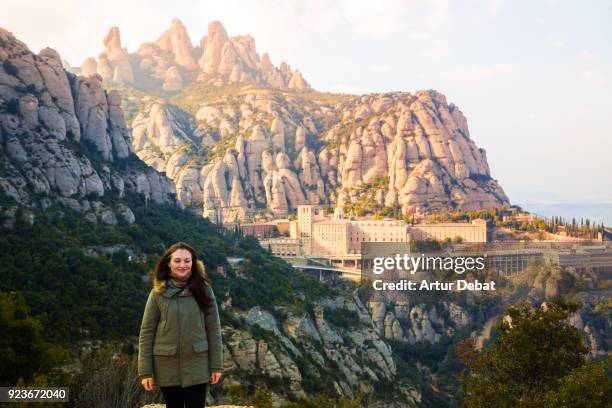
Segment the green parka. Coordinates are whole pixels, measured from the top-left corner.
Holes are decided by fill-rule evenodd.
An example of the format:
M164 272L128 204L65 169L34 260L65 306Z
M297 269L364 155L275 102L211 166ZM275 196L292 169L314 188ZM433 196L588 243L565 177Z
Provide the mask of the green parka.
M179 385L183 387L210 382L210 371L223 371L223 351L220 322L217 304L212 288L207 286L207 294L213 301L206 313L202 312L188 288L181 289L174 287L169 281L157 286L150 293L145 308L139 338L138 373L141 378L153 377L155 384L161 386L175 386Z

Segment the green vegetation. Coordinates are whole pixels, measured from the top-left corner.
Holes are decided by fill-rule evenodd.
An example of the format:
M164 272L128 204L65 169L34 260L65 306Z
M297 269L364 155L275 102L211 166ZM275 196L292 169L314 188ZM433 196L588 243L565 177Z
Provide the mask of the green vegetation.
M415 385L423 395L423 402L425 407L442 407L457 406L452 402L461 400L462 396L458 376L461 366L457 357L453 352L453 346L458 342L458 337L444 337L440 343L432 344L428 342L411 345L401 341L388 340L392 348L398 369L398 376L404 380ZM433 381L421 372L418 367L425 367L437 378L436 385L441 392L434 391L431 386ZM449 394L454 396L453 400L449 398Z
M354 328L358 326L360 321L359 316L357 312L343 308L339 308L335 309L325 308L324 311L324 315L326 320L336 326L343 329L349 329Z
M30 382L38 372L50 372L57 365L67 360L67 354L60 348L56 347L45 340L43 327L40 321L32 316L23 296L14 292L0 292L0 336L0 353L3 363L0 367L0 384L16 384L20 377Z
M458 221L471 221L475 219L486 219L488 228L499 227L505 227L516 231L529 232L546 232L554 234L563 233L569 236L590 239L597 238L598 233L603 233L605 230L603 223L597 224L588 218L582 218L578 220L574 217L570 222L563 217L555 216L549 218L535 217L529 218L529 213L517 207L515 212L510 212L506 207L475 211L435 212L429 215L429 222ZM539 237L545 238L545 234Z
M206 220L178 208L143 202L142 197L129 194L121 201L130 206L137 220L135 224L122 223L115 226L93 224L68 208L54 205L44 211L34 211L34 224L23 221L22 210L17 211L13 228L0 227L2 274L0 281L0 323L3 328L0 335L0 360L8 362L0 373L0 381L6 385L23 384L69 385L73 395L84 395L101 382L120 397L146 402L134 370L134 347L146 297L151 287L148 277L149 271L168 245L180 240L193 244L204 262L214 284L214 289L220 302L230 295L236 308L247 308L257 305L277 314L271 301L289 311L302 312L321 296L336 295L336 290L319 284L314 278L295 271L285 262L266 253L252 237L242 238L238 232L221 230ZM226 260L227 256L244 257L238 277ZM222 310L221 317L225 326L242 327L243 323ZM16 205L10 198L2 195L0 202L4 209ZM96 372L71 368L75 362L84 367L94 364ZM117 204L117 198L110 194L101 199L109 205ZM226 277L216 273L217 265L226 270ZM103 353L99 346L111 348L112 355ZM135 380L138 386L134 389L126 386ZM261 386L271 387L273 380L266 381Z
M561 217L554 216L550 218L535 218L531 220L526 219L521 221L514 219L510 219L504 222L499 225L508 227L518 231L529 232L539 232L544 235L539 235L538 238L545 237L544 232L555 234L562 233L568 236L580 238L592 239L597 238L598 233L603 233L605 229L604 224L596 224L588 218L581 218L579 222L574 217L570 222Z
M273 313L277 313L268 302L262 304L262 299L274 300L277 304L286 305L289 311L297 313L303 313L308 304L319 298L333 295L337 292L325 285L320 285L314 278L293 271L287 263L278 258L271 257L263 252L256 238L250 236L243 238L237 245L242 251L242 256L247 258L242 264L242 272L248 281L238 280L232 282L231 291L233 295L233 305L242 309L247 309L257 305L267 308ZM298 294L308 294L309 297L305 303Z
M467 211L443 212L434 212L429 215L428 221L433 223L438 222L452 221L453 222L470 222L476 219L483 219L487 221L487 227L491 228L495 226L504 226L503 217L507 210L505 207L500 208L492 208L487 210Z
M301 97L308 100L313 101L319 104L325 104L334 105L340 103L344 103L349 101L355 98L355 96L348 94L336 93L313 91L305 91L300 94Z
M127 125L131 126L133 121L137 114L143 111L147 105L147 101L150 101L154 96L162 97L162 95L154 92L146 93L128 85L113 84L105 88L108 90L117 90L120 94L122 98L121 108L124 112Z
M549 391L545 397L545 408L604 408L609 407L612 400L612 380L610 377L612 373L612 357L608 357L607 361L597 362L589 361L581 367L572 371L570 374L562 378L558 382L558 389L555 391Z
M3 278L0 282L0 291L16 291L22 293L35 314L41 319L48 338L69 339L87 337L108 338L137 333L141 307L149 290L149 285L141 281L157 258L170 243L181 240L192 243L202 258L218 286L215 291L222 293L229 288L236 301L233 306L247 308L261 303L260 299L274 299L281 303L297 304L294 293L307 292L310 302L321 296L333 295L334 291L318 284L314 278L296 272L284 261L267 255L253 237L236 238L232 232L222 233L214 225L185 211L149 203L145 205L139 197L129 196L125 199L137 218L136 224L120 224L114 227L101 224L92 224L79 215L67 209L51 208L44 212L36 213L33 226L18 220L13 229L3 229L0 243L5 250L0 255L0 260L3 264ZM213 272L219 265L231 269L226 263L226 256L241 256L246 258L242 265L244 278L230 281ZM146 261L128 260L128 253L122 250L106 256L102 248L118 244L124 244ZM102 256L90 256L83 253L83 248L99 248Z
M463 406L467 408L474 407L538 407L579 406L604 407L611 399L612 379L602 374L602 366L598 365L585 364L585 359L588 349L584 346L581 332L567 322L567 318L579 309L579 304L560 301L550 302L535 310L526 304L508 307L508 315L511 320L503 320L496 326L500 336L495 338L491 347L484 350L473 359L473 363L469 366L470 372L463 377L466 399ZM588 405L589 396L593 396L592 405ZM601 381L592 382L591 375ZM585 388L579 388L582 384Z
M380 216L389 212L393 212L398 210L392 208L381 206L376 200L377 193L382 190L384 195L386 193L388 182L388 177L376 177L376 178L369 182L365 182L351 188L345 189L345 193L350 197L355 197L357 198L346 202L343 208L344 214L352 214L356 216L364 216L370 214L376 214L380 219Z
M71 405L77 407L140 407L152 401L162 401L161 391L157 386L152 393L145 392L137 374L137 361L132 349L130 354L118 353L113 345L107 343L92 351L83 362L82 372L70 385Z
M457 407L461 402L463 397L460 374L464 367L459 353L455 351L458 345L473 332L478 330L490 316L491 311L499 307L501 296L487 296L476 303L467 303L464 294L443 295L426 293L416 293L410 296L410 304L425 304L429 308L433 306L439 318L443 324L432 322L433 329L439 333L444 333L447 327L453 327L454 331L449 335L443 335L437 343L431 343L427 341L414 344L403 341L389 339L385 340L391 347L398 372L396 380L405 383L419 391L422 395L421 406L434 408L441 407ZM469 325L462 327L456 327L442 301L450 301L460 304L467 314L475 317ZM387 389L383 383L379 391L377 383L377 390L380 399L390 398L393 393L393 389L397 389L397 384L391 384ZM365 304L373 294L371 286L365 284L359 287L359 297ZM408 318L397 318L404 329L408 328L413 324ZM394 308L394 303L389 301L387 308ZM420 321L416 321L416 326L421 330Z
M357 121L352 120L352 119L346 122L339 122L332 128L334 137L332 140L328 138L325 142L328 149L329 150L337 149L344 144L346 144L352 134L360 128L364 129L368 127L371 117L367 117L361 119Z
M217 141L214 145L210 147L205 150L205 155L202 164L210 163L217 159L222 159L227 153L229 151L236 156L237 154L234 148L236 144L239 135L235 134L227 135L228 134L220 135L217 130L213 129L207 130L207 134L215 140Z
M194 115L199 110L200 106L203 102L221 100L239 94L246 89L245 84L241 83L236 83L220 86L210 85L203 82L194 82L182 90L179 94L169 98L170 103L178 106L182 109Z

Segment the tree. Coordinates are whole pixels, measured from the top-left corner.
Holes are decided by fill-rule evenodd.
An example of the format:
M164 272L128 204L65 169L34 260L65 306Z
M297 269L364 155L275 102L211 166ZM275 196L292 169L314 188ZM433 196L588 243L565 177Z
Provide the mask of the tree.
M498 408L519 408L543 407L546 393L559 389L558 379L567 375L574 369L583 365L588 349L583 343L582 336L579 330L569 324L567 318L579 309L580 305L561 301L548 303L534 310L527 304L508 306L507 315L497 326L500 335L495 339L491 347L482 351L471 367L471 374L463 377L463 386L466 397L464 408L478 408L494 406Z
M559 389L556 391L549 391L546 395L545 399L546 403L545 408L607 408L612 400L612 379L606 373L606 366L612 369L612 357L609 356L607 360L597 363L589 361L583 366L573 371L559 381Z
M478 356L479 354L476 348L476 339L471 337L462 339L458 342L455 348L455 352L458 357L461 361L466 367L470 367Z
M273 400L272 395L269 391L261 389L257 389L253 398L253 404L254 408L273 408Z
M0 384L14 386L18 380L29 382L37 373L47 372L66 357L62 350L48 344L44 341L43 328L40 322L30 315L30 309L25 300L21 295L14 292L0 292L0 362Z

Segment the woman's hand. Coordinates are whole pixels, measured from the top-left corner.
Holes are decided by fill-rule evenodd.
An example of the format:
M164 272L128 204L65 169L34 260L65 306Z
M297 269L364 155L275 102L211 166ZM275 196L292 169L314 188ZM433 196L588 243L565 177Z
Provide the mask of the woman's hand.
M153 378L149 377L141 380L142 385L146 391L152 391L153 389L154 383Z
M221 375L221 372L217 371L213 371L210 376L210 380L211 384L213 384L217 383Z

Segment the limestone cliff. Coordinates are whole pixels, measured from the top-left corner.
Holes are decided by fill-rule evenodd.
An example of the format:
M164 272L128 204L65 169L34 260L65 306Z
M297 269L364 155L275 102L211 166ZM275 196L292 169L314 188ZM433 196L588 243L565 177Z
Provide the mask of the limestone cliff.
M167 173L175 181L179 195L185 204L204 208L222 208L225 220L242 217L250 211L264 207L274 214L282 215L302 204L345 204L355 212L396 207L403 215L451 209L474 210L508 205L508 199L496 181L491 178L484 150L477 147L470 137L466 119L459 109L438 92L396 93L355 96L339 95L323 97L319 93L300 94L251 86L244 86L218 96L204 96L191 87L168 101L161 100L143 107L132 124L136 140L147 140L133 145L134 151L147 163ZM182 148L175 153L176 139L183 140ZM159 126L161 116L173 126ZM179 161L173 154L181 154Z
M278 390L273 391L276 406L290 397L307 397L304 384L316 378L320 387L333 389L337 394L354 398L360 393L367 395L373 393L378 383L392 381L395 385L397 403L387 401L385 406L418 406L422 398L421 391L402 376L395 362L393 351L373 324L368 312L355 292L351 298L340 297L324 299L315 306L312 313L294 314L281 307L277 307L274 315L260 307L255 307L245 311L228 308L236 319L245 324L248 329L225 328L223 335L224 341L225 371L224 386L243 384L243 373L259 372L262 377L282 380L286 386L279 395ZM334 314L347 314L350 318L348 328L333 321ZM375 399L368 399L370 406L379 406Z
M340 204L357 216L369 213L422 214L444 210L475 210L508 205L509 201L501 187L491 176L485 153L470 137L466 119L457 107L436 91L403 92L363 95L336 95L312 91L300 73L283 63L277 69L266 52L260 57L255 48L255 40L250 35L230 37L220 22L210 22L206 36L194 48L182 23L175 19L169 28L156 42L143 44L135 54L129 54L122 48L118 29L114 26L104 40L105 49L97 61L89 58L81 68L84 75L100 74L109 86L121 85L125 104L135 105L135 117L130 124L134 133L132 149L141 159L174 180L181 202L206 214L220 209L225 221L247 217L255 210L266 209L270 214L283 215L302 204Z
M135 222L130 208L119 203L113 207L103 203L103 197L115 193L120 199L127 192L132 192L161 203L176 203L174 187L170 181L138 160L133 154L131 137L121 107L121 98L116 91L105 92L99 75L88 77L76 76L65 71L58 53L48 47L36 55L6 30L0 29L0 192L27 207L38 206L45 208L55 201L61 202L82 213L90 220L113 224L119 221ZM119 61L122 54L116 37L108 36L107 46L113 61Z
M179 169L183 175L190 164L181 160L180 151L183 145L205 146L208 142L205 133L194 131L193 126L185 123L187 113L168 105L152 103L147 117L141 117L142 127L135 126L132 136L126 127L118 93L105 91L100 76L84 77L66 73L56 52L47 48L37 55L31 52L9 32L0 29L0 219L5 227L14 228L17 215L21 211L26 221L32 222L31 214L59 202L81 212L86 219L111 225L136 222L134 214L121 199L130 192L161 203L176 204L174 185L154 168L149 168L132 154L132 146L158 154L160 169L173 176L172 168ZM365 308L357 299L331 299L316 306L312 312L294 313L282 307L272 308L280 317L276 317L259 307L242 310L232 307L229 296L221 307L233 320L224 323L225 372L223 386L228 387L247 378L262 379L271 384L287 384L273 392L275 401L281 402L302 396L312 396L312 384L325 375L328 394L355 396L358 390L370 392L379 381L399 381L398 388L405 402L396 406L411 406L422 398L418 386L400 377L390 347L375 330ZM120 245L116 247L82 248L89 256L123 250L142 260L142 254ZM357 318L348 328L330 321L336 309L351 311ZM243 154L258 150L266 132L260 128L244 145ZM242 171L237 163L227 159L216 163L218 173L230 169L237 175ZM280 157L273 166L288 167L288 160ZM156 153L152 146L168 146ZM167 167L167 162L176 162L175 166Z
M427 303L418 303L412 306L409 301L397 302L392 302L377 300L370 300L367 305L374 323L380 334L385 338L402 341L406 341L412 345L427 342L434 344L438 343L443 336L451 336L456 330L468 326L473 320L462 307L456 303L444 301L439 303L437 309L435 304Z
M268 54L259 55L256 50L254 37L248 35L229 37L223 25L216 20L209 24L207 34L200 40L198 45L193 45L185 27L180 20L175 19L168 30L160 36L157 41L143 43L135 53L128 53L126 49L121 47L120 33L118 27L112 27L103 42L105 49L97 58L88 57L81 66L81 74L88 76L98 73L107 84L129 85L145 91L154 91L160 89L168 93L176 93L194 81L210 84L220 85L228 83L255 83L274 87L302 90L311 88L298 70L293 71L285 62L278 67L273 65Z

